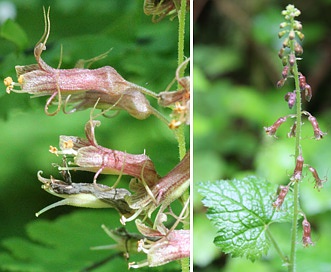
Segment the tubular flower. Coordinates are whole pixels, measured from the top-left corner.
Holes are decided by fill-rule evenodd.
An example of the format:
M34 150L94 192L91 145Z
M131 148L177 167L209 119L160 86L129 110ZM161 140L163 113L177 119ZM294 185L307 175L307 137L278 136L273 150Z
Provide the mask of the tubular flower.
M73 162L68 162L74 167L59 167L59 170L72 170L70 169L95 172L94 182L96 182L97 177L100 173L118 175L129 175L140 180L143 179L149 187L155 185L159 178L152 161L146 154L129 154L125 152L110 149L100 146L95 139L95 132L94 130L96 126L101 125L99 121L91 120L87 122L85 127L86 139L72 136L60 136L60 147L61 151L59 151L54 147L51 146L50 152L57 155L60 154L73 157Z
M56 196L60 197L64 199L48 206L44 208L35 215L38 216L46 211L58 206L67 205L79 207L94 208L114 208L118 210L121 214L131 214L132 212L128 205L124 199L125 196L130 195L129 191L123 188L111 188L105 185L99 184L98 185L101 190L96 189L91 183L69 183L59 180L53 178L47 179L41 176L42 172L40 170L38 173L38 180L43 183L42 188L46 191Z
M143 180L138 181L133 179L130 183L130 188L135 194L131 196L126 197L127 202L132 209L137 210L133 216L129 218L122 217L122 221L123 225L126 221L131 221L141 214L141 212L146 211L149 218L152 213L157 207L162 206L158 212L159 216L170 204L170 203L179 198L186 190L189 186L190 172L190 156L189 151L185 156L167 175L163 177L155 184L151 186L144 184Z
M190 256L190 230L169 230L165 228L161 231L152 229L143 224L140 220L136 220L136 224L139 232L143 234L146 238L141 240L138 245L138 251L144 251L147 255L147 260L137 263L130 263L128 268L139 268L145 266L153 267L162 265L175 260L188 257Z
M109 109L122 109L128 111L129 114L138 119L145 119L151 114L157 114L155 109L151 107L149 102L144 95L145 93L152 96L157 96L150 91L127 81L113 68L109 66L96 69L86 69L82 68L66 69L55 69L48 65L41 57L42 52L46 49L46 44L50 31L49 9L46 15L44 11L45 27L45 31L41 39L34 48L34 55L38 64L27 65L15 67L18 79L17 83L13 82L12 78L8 77L4 80L7 93L13 91L19 93L28 93L34 97L51 95L45 106L45 112L50 115L54 115L60 110L63 97L68 101L75 102L72 111L94 106L99 99L101 104L96 108ZM58 109L53 113L49 113L48 108L57 97ZM14 88L19 86L19 90Z

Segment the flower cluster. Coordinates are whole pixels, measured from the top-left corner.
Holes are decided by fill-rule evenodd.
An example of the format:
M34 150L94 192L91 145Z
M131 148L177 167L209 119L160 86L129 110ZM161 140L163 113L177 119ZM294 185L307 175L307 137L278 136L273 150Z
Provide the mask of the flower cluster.
M291 118L296 118L287 137L296 137L297 141L295 167L289 182L286 186L280 186L277 198L272 204L275 209L280 209L288 192L293 184L297 184L303 180L303 168L307 166L315 181L315 189L316 187L319 191L326 180L321 180L315 168L304 163L304 159L300 144L301 134L301 117L306 116L313 129L315 139L318 140L322 139L326 133L322 132L316 118L306 111L301 111L301 96L308 102L312 99L312 87L307 83L306 78L298 69L297 61L301 60L301 56L303 53L303 49L300 43L304 38L302 31L302 24L294 18L300 15L300 11L292 5L288 5L282 13L286 21L280 24L281 31L279 33L279 38L285 37L278 55L282 62L283 68L281 75L281 79L277 82L277 87L283 87L288 78L294 79L295 85L295 90L285 94L285 100L291 110L296 104L296 114L292 114L278 118L274 124L269 127L265 127L265 132L269 135L274 136L281 125ZM303 243L305 247L313 244L310 236L311 228L304 214L304 219L302 223L303 229Z
M7 93L28 93L34 97L49 96L44 108L46 114L55 116L62 108L65 113L72 113L76 111L91 108L91 116L85 127L85 138L74 136L60 135L59 148L51 145L49 151L57 156L62 156L63 165L54 164L62 175L62 179L46 178L42 176L42 171L38 172L37 177L45 191L63 199L44 208L36 213L36 217L53 208L63 205L90 208L115 208L120 215L120 222L124 224L135 219L138 234L129 233L123 228L110 231L103 227L106 231L118 244L108 248L115 248L129 255L129 251L139 251L147 254L147 261L140 263L130 263L128 267L137 268L143 266L159 266L174 260L189 257L190 249L190 230L175 229L179 222L185 224L185 218L181 213L179 217L172 212L170 204L181 197L189 189L190 173L190 156L188 152L180 162L166 175L162 177L158 174L151 158L145 154L132 154L122 151L103 147L97 143L94 129L102 123L92 116L94 109L101 109L103 114L110 110L125 110L133 117L141 120L154 115L167 124L172 130L184 125L189 125L190 112L190 77L179 77L180 71L185 69L189 59L183 62L176 71L176 78L179 88L175 91L165 91L158 94L125 80L114 68L107 66L96 69L75 68L71 69L60 69L49 66L40 56L45 49L50 32L49 10L44 12L45 30L41 39L34 48L35 64L15 67L18 79L15 83L11 77L4 78ZM145 13L153 15L153 21L158 15L161 20L164 16L174 14L180 9L180 1L145 1ZM69 171L87 171L95 173L92 183L73 182ZM152 106L146 96L156 99L161 107L172 108L171 123ZM97 182L100 174L118 175L117 181L110 187ZM178 221L169 229L163 225L167 218L167 213ZM123 175L131 176L131 180L129 185L119 183ZM188 199L183 206L182 214L189 212ZM55 111L49 112L49 106L56 105ZM158 209L155 219L151 214ZM102 55L89 61L94 61L103 57Z

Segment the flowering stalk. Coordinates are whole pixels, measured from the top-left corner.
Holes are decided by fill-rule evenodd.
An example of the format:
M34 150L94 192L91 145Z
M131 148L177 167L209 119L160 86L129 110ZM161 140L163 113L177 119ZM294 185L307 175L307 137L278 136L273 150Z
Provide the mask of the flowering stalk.
M319 140L323 138L325 134L321 130L315 117L306 111L302 111L302 102L301 93L308 102L311 100L312 92L310 85L306 83L306 78L298 69L297 61L302 59L298 57L303 53L303 49L298 40L303 40L304 36L302 32L302 24L294 18L300 15L300 11L292 5L288 5L282 13L285 17L285 22L281 23L280 28L282 29L279 33L280 38L287 34L283 42L283 46L280 50L278 56L282 59L282 63L284 67L282 73L282 79L278 81L277 86L281 88L289 77L294 78L295 91L286 93L285 98L291 110L296 103L296 111L295 115L288 115L292 118L295 117L295 121L288 136L295 137L295 168L293 173L287 186L281 186L278 198L273 202L273 206L279 210L288 192L289 187L293 185L293 192L294 198L291 237L291 250L289 260L280 257L285 260L288 267L288 271L292 272L296 271L296 255L299 209L299 185L303 178L302 171L304 167L308 166L315 180L315 188L320 189L323 182L319 177L315 168L305 164L301 149L302 115L306 115L313 128L315 140ZM304 214L304 219L302 223L304 232L303 239L304 246L312 245L310 234L310 225ZM265 128L267 134L274 135L280 125L286 121L288 117L281 117L271 127Z

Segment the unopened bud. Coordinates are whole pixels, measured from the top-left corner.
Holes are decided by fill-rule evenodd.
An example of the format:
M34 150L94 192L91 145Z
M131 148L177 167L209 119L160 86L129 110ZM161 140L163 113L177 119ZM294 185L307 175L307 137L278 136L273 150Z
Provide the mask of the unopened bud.
M306 84L305 87L305 97L306 101L310 102L310 101L312 97L312 93L311 86L308 84Z
M285 80L287 78L289 70L289 66L285 66L282 71L282 76Z
M294 45L295 53L298 55L302 55L303 53L303 49L301 45L297 42L295 42L295 47Z
M289 63L291 67L295 64L296 59L295 55L291 53L290 55L289 53L288 60L289 58Z
M276 85L277 85L277 89L278 88L284 87L283 86L285 82L285 78L284 80L283 78L279 80Z
M288 62L287 57L288 56L284 56L282 59L282 65L285 66L286 66Z
M302 26L301 22L300 22L296 20L294 22L294 29L300 31L302 30Z
M281 38L285 35L287 31L286 30L282 30L284 31L280 31L278 34L278 37Z
M300 73L299 74L299 83L300 89L301 91L305 90L306 84L306 77Z
M289 44L289 38L286 38L283 42L283 48L289 48L290 47Z
M281 28L285 28L288 24L287 22L282 22L279 27Z
M300 40L303 41L304 37L305 37L303 33L299 31L296 31L297 34Z
M284 55L283 56L284 52L284 48L281 48L278 53L278 57L281 59L282 59Z
M295 38L295 33L292 29L289 34L289 39L292 40Z
M296 101L296 95L294 90L293 92L289 92L285 95L284 99L285 97L285 101L289 102L288 103L289 108L292 109Z

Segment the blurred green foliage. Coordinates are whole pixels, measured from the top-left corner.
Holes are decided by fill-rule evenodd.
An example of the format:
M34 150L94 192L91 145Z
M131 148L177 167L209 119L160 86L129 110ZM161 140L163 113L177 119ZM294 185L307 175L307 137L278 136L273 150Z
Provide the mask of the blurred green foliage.
M107 0L87 1L47 1L35 0L31 1L14 0L8 1L14 8L14 17L0 26L1 39L0 46L0 71L1 79L10 76L16 81L15 65L35 64L33 49L43 33L44 27L42 8L50 6L51 31L46 50L41 57L52 67L57 67L60 59L60 47L64 47L61 68L73 68L79 59L90 59L112 49L106 58L94 63L91 68L95 68L107 65L114 67L125 79L156 92L164 91L175 76L177 65L177 41L178 24L176 20L171 21L167 18L157 24L151 23L151 18L143 13L143 0L127 1L111 1ZM4 85L0 97L0 128L1 132L0 149L1 180L0 185L0 213L1 217L0 234L0 250L6 255L13 249L11 246L13 239L23 244L27 243L25 227L45 219L53 220L63 214L79 212L83 209L68 207L60 207L42 215L42 219L36 219L34 213L49 204L59 200L42 190L36 176L38 170L43 170L45 176L53 175L58 176L58 171L51 165L54 161L59 164L61 160L48 152L49 145L58 146L59 135L70 135L84 137L84 126L89 118L89 111L66 115L61 112L53 117L45 116L44 111L45 97L30 99L29 95L6 94ZM96 136L99 144L109 148L139 154L146 152L154 162L159 175L164 175L178 163L178 147L172 131L153 116L143 121L135 120L124 111L114 118L100 117L101 126L96 129ZM108 210L96 212L96 217L89 218L92 211L81 214L81 222L84 226L89 220L96 220L91 229L85 233L79 246L84 243L87 249L91 246L100 244L103 235L105 245L109 240L100 227L100 223L105 223L111 228L120 227L118 214ZM87 250L82 257L78 254L75 258L85 258L93 261L102 260L108 253L99 254ZM93 173L73 173L73 181L78 182L92 182ZM110 186L118 177L102 176L97 180ZM185 56L189 57L189 25L187 22L185 52ZM173 270L174 263L159 269L159 271ZM120 257L119 267L127 267L127 262ZM66 270L62 267L59 271L78 271L76 266ZM127 184L130 178L122 177L121 184ZM170 110L159 109L164 115L169 116ZM81 227L77 226L71 231L79 233ZM17 255L18 261L26 258L22 255ZM87 233L93 233L92 237L86 238ZM187 128L187 143L189 146L189 136ZM15 271L25 271L18 266ZM36 240L35 233L29 239ZM57 235L51 230L49 236ZM22 251L29 249L22 245ZM62 260L66 265L70 260ZM46 243L47 238L40 243ZM36 271L33 267L29 271ZM115 269L116 263L111 269Z
M266 137L263 127L272 125L279 117L292 113L284 99L286 92L293 90L293 82L289 79L283 88L277 89L275 85L281 76L282 65L277 55L281 43L277 36L282 19L281 12L288 3L284 1L266 0L258 1L230 0L216 1L195 1L194 26L194 205L194 271L269 271L286 271L273 248L259 261L252 263L242 258L232 258L221 253L213 243L216 231L206 217L197 188L198 182L240 178L254 174L275 184L287 184L294 168L294 139L287 138L291 123L287 122L277 132L277 138ZM331 85L329 79L331 68L330 40L331 22L329 16L325 16L325 10L330 9L331 1L292 1L302 12L299 18L303 25L303 31L305 35L303 60L299 64L299 69L306 77L313 90L313 97L311 103L305 103L303 107L317 117L322 131L330 132L331 102ZM320 192L313 188L314 180L309 171L304 170L305 178L300 188L301 206L312 225L312 237L316 247L305 248L298 244L297 271L312 271L325 272L330 270L331 262L325 256L331 241L327 228L331 227L331 203L330 199L331 187L329 180ZM305 162L316 168L321 178L330 178L331 151L331 140L329 135L320 141L312 140L313 132L309 122L304 119L302 148ZM285 254L289 254L290 225L274 224L272 229Z

